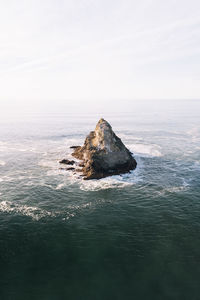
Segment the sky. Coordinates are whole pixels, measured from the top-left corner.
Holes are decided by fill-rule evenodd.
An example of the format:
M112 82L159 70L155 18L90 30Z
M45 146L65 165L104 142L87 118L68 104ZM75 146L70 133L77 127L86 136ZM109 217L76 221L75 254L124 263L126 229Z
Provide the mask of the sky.
M65 103L80 103L85 101L89 105L101 100L106 104L110 101L142 99L200 99L200 0L192 0L85 0L0 0L0 107L7 107L41 105L54 105Z

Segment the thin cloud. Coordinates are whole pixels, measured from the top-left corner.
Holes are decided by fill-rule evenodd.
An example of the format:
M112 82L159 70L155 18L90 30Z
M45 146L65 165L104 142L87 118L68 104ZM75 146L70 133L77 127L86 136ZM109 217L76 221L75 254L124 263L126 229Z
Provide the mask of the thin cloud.
M151 87L148 94L152 98L158 94L157 80L168 89L169 95L171 86L171 98L175 94L180 98L186 94L185 85L181 89L177 78L185 76L183 82L187 82L187 70L195 80L189 84L195 91L195 98L200 97L200 87L196 86L200 74L197 67L200 63L200 31L199 2L192 0L189 6L188 1L169 1L165 3L156 1L119 1L63 1L62 4L54 1L30 1L31 6L27 5L25 1L20 2L13 0L11 7L8 2L4 2L0 11L0 26L4 29L0 37L0 83L2 87L0 91L0 98L15 98L16 90L7 88L18 82L17 91L23 99L28 97L28 90L33 90L36 98L45 94L47 98L58 90L65 97L95 97L96 90L104 90L103 97L107 94L113 97L120 94L126 93L126 97L146 96L148 92L141 89L143 85L148 86L149 74L151 74ZM171 79L174 75L173 81L177 82L177 89L176 94ZM196 59L196 66L188 61ZM177 68L181 61L182 67ZM94 85L92 89L88 82ZM24 89L24 84L30 88ZM186 69L183 75L182 69Z

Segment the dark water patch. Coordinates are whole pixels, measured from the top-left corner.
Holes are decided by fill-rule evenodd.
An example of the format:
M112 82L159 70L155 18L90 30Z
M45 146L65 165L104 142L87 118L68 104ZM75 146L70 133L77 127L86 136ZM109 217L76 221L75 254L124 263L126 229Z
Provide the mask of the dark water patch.
M40 296L46 299L61 299L66 296L72 299L110 299L110 297L132 299L133 293L142 299L148 299L149 292L157 299L164 298L177 299L176 297L187 297L192 294L194 300L198 289L198 277L200 271L198 265L200 258L198 248L200 244L199 237L194 225L188 226L187 220L178 220L169 214L163 216L163 220L156 218L155 214L144 214L144 210L137 211L128 209L123 212L122 207L117 209L116 205L107 203L106 207L99 207L98 212L94 211L78 222L74 218L70 223L54 220L36 223L18 218L9 219L6 232L1 233L1 244L0 248L1 264L1 285L6 286L9 282L9 289L1 289L2 297L10 299L25 299L29 293L31 299L35 299ZM181 289L183 279L187 281L188 285ZM102 222L101 215L105 216Z

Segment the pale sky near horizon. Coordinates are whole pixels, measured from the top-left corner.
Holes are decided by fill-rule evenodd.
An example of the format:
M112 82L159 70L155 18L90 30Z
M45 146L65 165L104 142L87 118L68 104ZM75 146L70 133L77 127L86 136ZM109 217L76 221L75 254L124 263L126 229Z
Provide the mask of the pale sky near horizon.
M25 105L37 102L44 103L56 103L64 101L87 101L91 103L97 100L140 99L200 99L200 0L194 0L136 0L40 0L0 0L0 103L5 106L18 105Z

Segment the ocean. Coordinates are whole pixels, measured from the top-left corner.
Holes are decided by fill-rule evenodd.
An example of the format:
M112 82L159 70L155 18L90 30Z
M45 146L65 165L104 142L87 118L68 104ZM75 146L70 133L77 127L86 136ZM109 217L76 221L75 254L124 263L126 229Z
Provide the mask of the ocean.
M95 104L93 111L62 109L54 111L45 111L1 114L0 125L0 300L118 300L126 299L147 300L183 299L197 300L200 296L200 100L160 100L160 101L132 102L128 106L121 103L120 110L114 104L108 112L105 106L100 112L95 110ZM71 157L71 145L82 145L87 134L94 129L96 124L102 116L112 125L113 130L133 153L138 165L136 170L121 176L114 176L98 180L84 181L72 172L60 170L59 160Z

